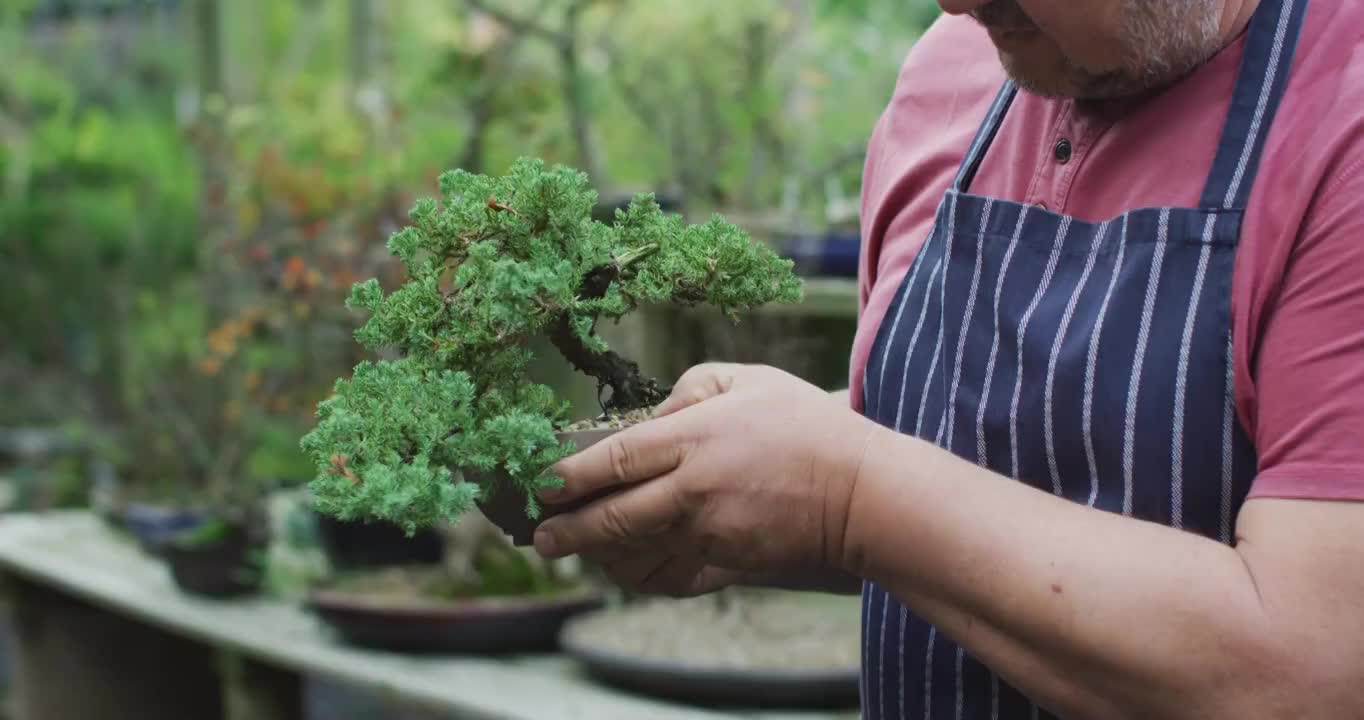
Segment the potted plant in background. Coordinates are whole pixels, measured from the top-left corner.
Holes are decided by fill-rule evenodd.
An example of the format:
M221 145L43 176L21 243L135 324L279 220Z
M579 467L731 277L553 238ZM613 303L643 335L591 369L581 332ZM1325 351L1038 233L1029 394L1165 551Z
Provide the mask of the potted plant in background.
M213 330L206 306L197 298L192 284L187 282L163 296L147 291L132 298L120 359L122 367L121 404L123 417L118 430L118 482L108 509L149 553L159 554L171 537L204 523L214 501L214 488L226 487L234 480L249 449L244 442L251 428L242 421L244 401L257 377L240 367L237 336L254 332L254 314Z
M387 246L407 267L408 278L387 295L376 279L355 285L348 303L371 314L355 336L363 346L387 356L358 364L351 377L337 381L334 394L318 406L318 425L301 440L318 469L311 485L319 510L342 518L375 517L415 529L458 518L476 505L520 545L528 544L538 517L564 508L539 507L534 492L559 482L547 472L555 461L645 417L667 394L669 388L642 374L636 364L609 349L596 331L598 321L619 319L644 304L713 305L729 317L764 303L799 301L802 289L789 263L719 216L698 226L664 213L649 195L639 196L608 225L590 218L598 200L584 173L523 158L500 178L454 170L440 177L441 200L419 200L411 213L412 224L391 236ZM572 367L598 381L602 414L574 419L550 387L529 381L527 341L545 336Z
M177 587L192 594L215 597L235 597L253 594L260 590L265 576L266 551L269 541L267 527L262 521L259 509L249 506L241 510L230 511L220 508L194 527L174 535L164 544L163 553Z
M246 304L220 321L190 281L165 298L148 292L135 299L123 358L124 372L123 403L129 410L117 445L123 453L113 505L113 513L146 550L164 559L181 589L204 595L238 595L258 589L262 553L270 535L261 517L268 494L303 477L295 439L299 423L274 404L292 375L288 348L279 341L282 320L269 304Z
M471 514L455 524L441 523L436 530L446 545L439 564L394 566L339 571L313 586L306 605L335 630L343 641L361 646L400 652L487 653L538 652L555 650L563 623L572 617L604 606L607 595L581 569L569 564L547 562L524 549L515 547L501 530L477 514Z

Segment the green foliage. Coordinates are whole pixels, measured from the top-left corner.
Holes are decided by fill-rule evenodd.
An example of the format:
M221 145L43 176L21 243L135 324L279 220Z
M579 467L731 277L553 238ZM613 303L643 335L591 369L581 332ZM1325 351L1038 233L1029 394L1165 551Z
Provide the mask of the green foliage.
M466 374L426 367L411 357L395 361L362 362L349 380L338 380L335 394L318 405L319 428L305 436L301 446L317 460L320 471L313 484L318 509L348 520L364 515L401 522L412 529L467 510L476 496L471 486L452 483L450 468L462 443L456 433L471 426L473 389Z
M217 518L212 518L194 527L179 533L174 537L175 544L186 548L196 547L201 548L219 544L228 540L233 529L231 524L224 520Z
M558 482L547 469L572 449L555 436L567 421L565 408L550 388L529 381L526 342L566 327L574 339L556 338L559 349L575 341L586 356L602 356L610 350L593 329L599 318L619 318L645 303L710 304L729 315L769 302L798 302L802 289L788 262L719 217L697 226L663 213L652 197L642 194L610 226L591 219L598 198L583 172L522 158L502 178L455 170L440 177L442 201L420 200L412 209L410 226L392 235L387 246L407 267L408 280L387 295L376 279L356 284L347 304L370 314L354 337L371 352L396 353L400 359L360 363L351 379L337 382L334 395L319 406L317 427L301 441L319 470L312 487L319 510L344 518L377 517L414 529L466 512L474 501L495 490L485 478L505 477L527 497L527 514L538 514L532 491ZM462 472L464 482L456 482L452 471Z

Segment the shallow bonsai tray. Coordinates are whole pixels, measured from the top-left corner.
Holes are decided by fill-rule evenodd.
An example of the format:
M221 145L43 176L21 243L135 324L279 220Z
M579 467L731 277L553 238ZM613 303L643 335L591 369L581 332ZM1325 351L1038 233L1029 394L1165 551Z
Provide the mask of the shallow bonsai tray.
M314 590L305 604L336 632L344 642L362 647L408 653L469 654L494 654L554 651L558 645L558 637L563 624L573 616L603 607L604 595L588 590L545 597L471 599L467 601L400 601L331 590Z
M859 669L799 671L755 670L724 667L706 667L633 656L593 647L566 634L561 639L562 651L580 663L590 675L605 683L627 690L658 698L679 701L699 706L823 709L856 708L859 702Z

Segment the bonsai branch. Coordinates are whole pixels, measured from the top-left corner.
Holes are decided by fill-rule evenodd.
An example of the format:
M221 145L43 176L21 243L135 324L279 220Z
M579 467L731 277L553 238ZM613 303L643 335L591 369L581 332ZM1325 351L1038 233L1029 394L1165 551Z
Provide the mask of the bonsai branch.
M669 389L660 386L654 379L643 377L637 364L610 350L599 354L586 346L571 327L568 315L563 315L555 324L549 337L556 348L575 369L597 379L601 386L611 387L611 397L602 408L607 411L624 412L651 407L665 401Z
M519 217L520 213L515 209L500 202L494 197L490 197L487 202L487 206L492 210L500 212L506 212Z
M569 314L563 312L553 324L550 334L550 339L558 351L575 369L596 379L601 387L608 387L612 390L610 400L602 406L606 412L624 412L651 407L666 399L670 389L658 384L654 379L643 376L637 364L610 350L598 352L587 346L575 330ZM657 245L646 245L622 255L613 263L595 268L586 275L579 289L578 297L584 301L604 297L611 285L630 265L655 251Z
M353 485L359 485L363 482L347 465L349 459L347 455L343 453L332 455L330 459L330 467L328 470L331 474L341 476L351 481Z

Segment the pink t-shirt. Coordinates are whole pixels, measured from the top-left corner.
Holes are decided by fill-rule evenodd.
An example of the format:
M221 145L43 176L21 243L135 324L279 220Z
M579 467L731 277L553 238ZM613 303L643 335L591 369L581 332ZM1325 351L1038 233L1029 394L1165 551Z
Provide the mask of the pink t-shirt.
M1310 5L1289 88L1274 122L1249 204L1236 260L1231 300L1236 404L1239 416L1258 450L1260 467L1250 497L1364 500L1364 2L1317 2ZM1044 207L1093 222L1142 206L1196 207L1215 154L1243 50L1244 35L1179 84L1142 102L1099 109L1019 93L969 191ZM861 312L852 357L850 383L853 405L860 407L863 369L882 316L931 226L935 209L1005 77L990 38L969 18L944 16L927 32L907 58L892 100L874 130L865 167L862 204L863 250L859 280ZM1054 148L1063 138L1071 143L1070 160L1061 163Z

